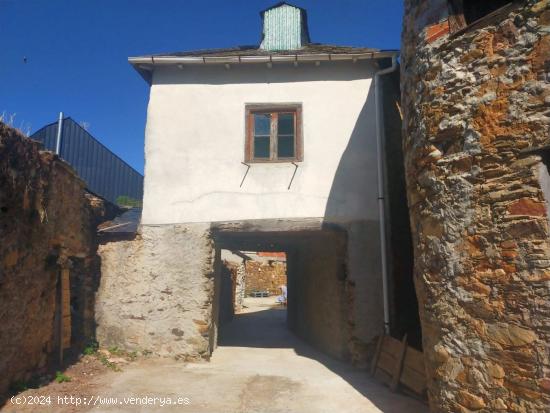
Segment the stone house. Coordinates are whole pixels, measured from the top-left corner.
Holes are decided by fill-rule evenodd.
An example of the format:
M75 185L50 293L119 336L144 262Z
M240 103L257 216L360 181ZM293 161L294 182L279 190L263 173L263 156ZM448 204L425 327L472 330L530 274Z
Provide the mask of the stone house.
M326 352L340 358L364 359L374 338L394 319L393 272L386 255L401 254L405 248L392 248L393 220L384 225L380 221L393 208L404 208L404 186L395 185L391 191L386 191L386 184L400 168L400 120L396 103L398 94L397 51L319 44L310 42L306 11L284 2L261 12L263 31L260 46L169 53L128 58L132 65L150 86L146 131L144 201L140 231L135 240L103 245L100 250L102 257L102 278L97 305L98 339L107 344L150 350L157 354L187 358L208 357L215 347L220 307L221 250L285 251L288 265L288 322L291 329ZM384 178L385 157L390 165Z

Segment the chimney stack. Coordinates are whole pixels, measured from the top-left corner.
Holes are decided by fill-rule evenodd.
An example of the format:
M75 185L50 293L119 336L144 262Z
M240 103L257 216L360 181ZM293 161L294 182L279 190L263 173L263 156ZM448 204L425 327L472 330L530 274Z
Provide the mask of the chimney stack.
M263 27L262 40L260 45L260 49L270 51L293 50L299 49L308 44L310 41L307 24L307 15L305 10L301 8L285 2L280 2L269 8L264 10L260 13L263 23Z

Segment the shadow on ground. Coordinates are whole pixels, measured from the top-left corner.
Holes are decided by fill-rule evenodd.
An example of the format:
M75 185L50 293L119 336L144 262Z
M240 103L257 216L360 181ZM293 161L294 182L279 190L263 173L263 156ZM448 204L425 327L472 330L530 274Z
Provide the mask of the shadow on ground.
M387 388L372 379L366 371L355 368L349 364L330 357L318 351L292 333L287 327L286 312L284 308L268 308L268 309L252 312L237 314L232 321L221 328L218 345L224 347L242 347L276 349L291 349L299 356L308 358L316 361L346 381L357 391L372 402L379 409L384 412L397 412L394 398L399 396L390 392ZM418 401L411 399L411 403L418 403ZM428 411L427 405L425 411Z

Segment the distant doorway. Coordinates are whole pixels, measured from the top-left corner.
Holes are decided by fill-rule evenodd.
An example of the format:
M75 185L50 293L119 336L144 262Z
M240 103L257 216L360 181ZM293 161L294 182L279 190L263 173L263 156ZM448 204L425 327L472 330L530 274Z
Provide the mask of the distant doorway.
M221 266L219 324L222 326L240 314L252 312L256 310L273 308L279 310L286 310L288 301L288 286L286 253L282 251L244 251L221 249Z
M237 339L240 347L256 346L260 339L265 347L275 346L279 340L277 336L295 335L322 351L340 359L349 359L348 345L350 338L348 323L349 310L346 295L346 235L344 231L332 229L275 232L267 231L231 231L215 233L216 259L215 292L213 310L213 319L217 328L214 334L213 350L217 344L224 345L230 340ZM227 331L232 331L230 338Z

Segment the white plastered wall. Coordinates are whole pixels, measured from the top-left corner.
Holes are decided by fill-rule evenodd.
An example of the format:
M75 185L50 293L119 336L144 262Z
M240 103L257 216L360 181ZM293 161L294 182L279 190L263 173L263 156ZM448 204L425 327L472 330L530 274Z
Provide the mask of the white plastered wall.
M228 70L222 66L171 68L155 69L148 110L145 154L146 158L143 224L227 221L256 219L323 217L330 221L377 219L376 198L375 118L373 96L369 93L373 68L370 62L323 62L320 67L311 63L294 67L289 64L275 65L270 69L263 65L234 66ZM245 141L245 107L246 103L302 103L303 110L304 161L299 163L293 180L295 167L292 163L272 164L252 164L245 178L248 167L243 165Z
M144 200L142 224L147 225L273 219L316 218L341 224L348 230L348 279L355 284L354 311L356 322L353 332L354 336L367 343L382 329L382 307L376 183L376 165L375 110L372 77L375 67L369 60L357 62L324 62L318 67L313 62L295 67L290 64L275 64L270 69L264 65L204 66L167 67L155 70L148 109L145 154L146 158ZM245 134L245 107L246 103L302 103L303 114L304 160L296 167L291 163L269 164L251 164L250 169L244 164Z

